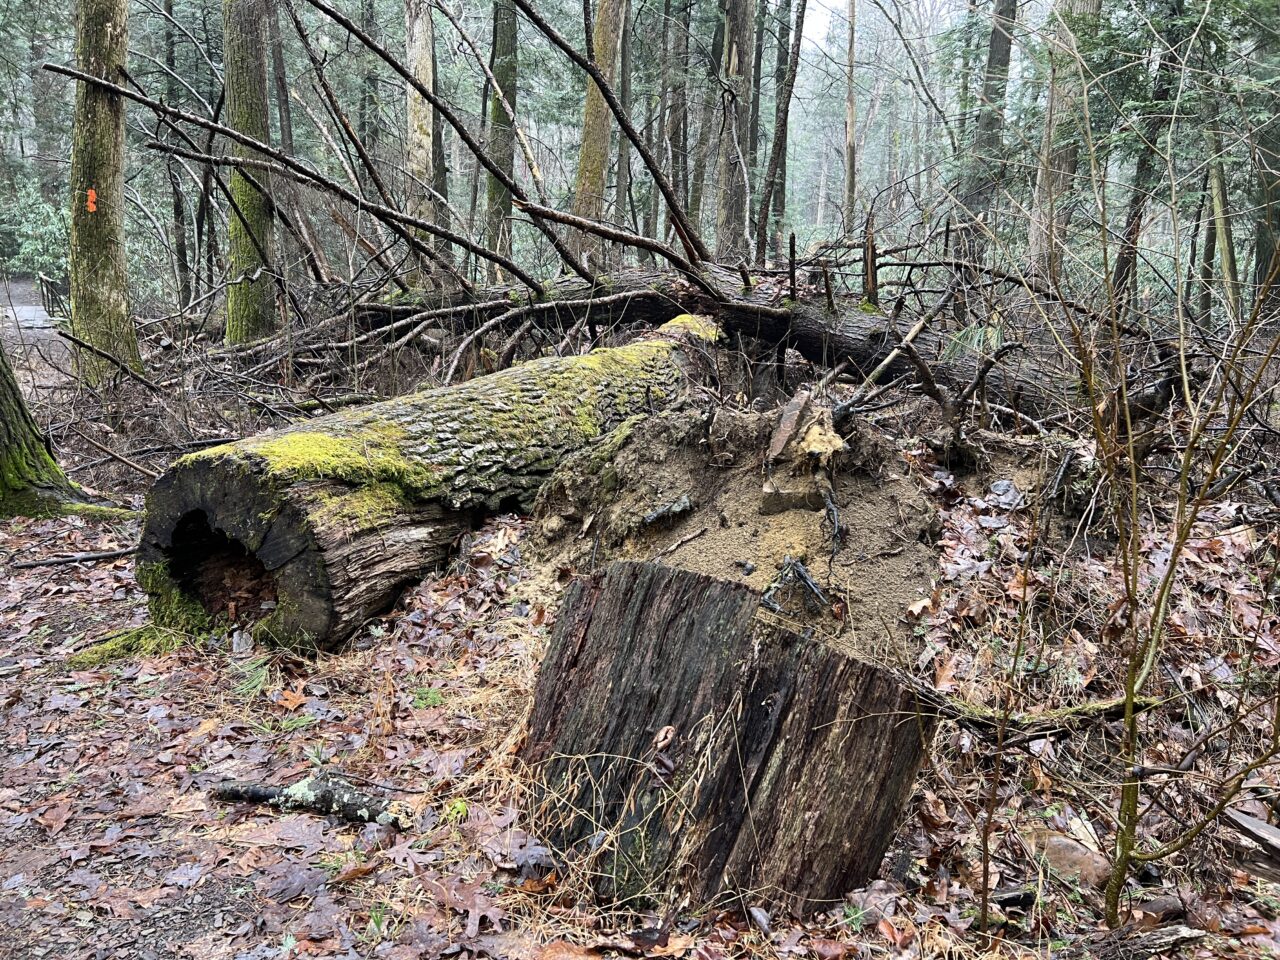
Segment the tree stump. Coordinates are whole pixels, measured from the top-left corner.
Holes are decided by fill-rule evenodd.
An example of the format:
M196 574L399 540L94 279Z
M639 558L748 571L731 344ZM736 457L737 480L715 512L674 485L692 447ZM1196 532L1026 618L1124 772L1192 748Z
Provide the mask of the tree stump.
M565 456L601 438L624 421L671 405L706 367L697 357L717 328L687 316L667 324L657 337L577 357L547 357L461 384L341 412L180 458L157 482L148 496L138 561L139 582L149 594L153 620L160 626L200 632L219 619L253 626L255 636L293 646L332 648L395 602L401 590L447 560L452 543L479 512L528 507L544 481Z
M769 621L757 594L744 586L654 564L612 563L601 577L579 580L569 591L540 672L524 757L533 770L533 830L568 866L586 871L599 896L638 904L686 897L696 906L741 893L748 905L770 903L800 914L829 905L875 876L932 734L933 718L886 671Z

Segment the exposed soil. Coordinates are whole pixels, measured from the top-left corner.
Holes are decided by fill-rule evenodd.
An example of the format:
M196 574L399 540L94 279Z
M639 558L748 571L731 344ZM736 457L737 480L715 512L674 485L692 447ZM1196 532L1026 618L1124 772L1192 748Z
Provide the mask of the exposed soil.
M854 449L834 458L831 467L834 515L818 500L767 514L762 489L767 472L783 484L808 482L790 463L778 463L768 472L764 462L777 415L721 412L709 426L688 412L665 415L637 423L611 460L591 450L566 462L538 505L535 542L551 568L588 571L611 559L654 560L716 577L742 582L768 595L798 630L810 629L858 655L902 662L912 657L912 633L904 618L909 606L928 595L937 561L932 545L934 509L908 474L900 452L885 439L868 435ZM821 591L805 585L797 562Z

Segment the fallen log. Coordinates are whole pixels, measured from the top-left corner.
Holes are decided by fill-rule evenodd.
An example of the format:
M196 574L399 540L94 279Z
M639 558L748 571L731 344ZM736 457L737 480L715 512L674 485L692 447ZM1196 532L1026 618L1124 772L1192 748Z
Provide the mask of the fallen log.
M394 603L402 589L446 561L453 541L481 511L529 507L542 483L565 456L595 441L626 419L671 405L705 369L699 354L719 332L699 318L682 317L663 327L655 337L578 357L541 359L466 383L341 412L245 440L192 453L176 461L150 490L139 549L138 581L149 594L153 620L162 627L201 633L217 621L252 626L255 637L295 647L332 648Z
M760 608L760 595L741 585L652 564L614 563L599 578L579 580L569 591L540 671L523 759L530 765L534 796L531 831L551 848L570 872L581 871L602 897L636 904L684 899L697 906L741 895L743 905L775 904L800 914L826 906L875 876L919 767L935 721L888 672L780 625Z
M833 297L831 310L824 292L804 287L793 302L784 285L757 283L746 289L735 272L709 264L703 272L724 297L718 300L677 273L625 271L594 285L574 279L561 279L544 299L513 311L512 302L524 294L511 288L493 288L466 295L456 293L426 294L411 303L361 305L367 325L392 324L431 311L465 311L469 323L484 323L506 313L506 327L513 331L525 322L571 326L584 317L602 329L625 324L655 326L685 312L711 317L727 334L774 344L786 343L813 363L829 367L844 362L855 375L868 375L887 359L891 361L877 373L882 384L904 375L914 378L916 369L905 355L891 355L911 326L911 318L896 325L889 314L854 297ZM1028 338L1027 349L1005 359L985 376L982 396L1022 414L1039 417L1078 405L1078 372L1051 339L1045 348L1039 335ZM940 320L926 325L915 335L914 346L938 383L959 394L972 384L981 367L981 356L955 347L954 332L945 330ZM1044 324L1047 318L1034 316L1029 322Z

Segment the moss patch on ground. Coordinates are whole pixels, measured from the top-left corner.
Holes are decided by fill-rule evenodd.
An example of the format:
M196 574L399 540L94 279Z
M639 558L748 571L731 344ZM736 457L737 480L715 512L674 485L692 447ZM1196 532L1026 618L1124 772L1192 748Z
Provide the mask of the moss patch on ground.
M142 627L117 633L67 658L66 665L70 670L81 670L94 669L118 660L136 656L154 656L169 653L181 646L187 637L178 631L149 624Z

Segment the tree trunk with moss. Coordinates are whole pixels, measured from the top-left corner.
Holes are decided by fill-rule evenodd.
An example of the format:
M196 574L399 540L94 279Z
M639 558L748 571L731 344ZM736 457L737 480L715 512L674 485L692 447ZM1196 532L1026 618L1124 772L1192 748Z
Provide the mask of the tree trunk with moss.
M719 182L716 228L716 259L722 263L737 264L751 257L748 215L748 201L751 174L747 155L750 112L754 21L749 0L727 0L725 7L724 49L720 72L727 92L723 99L724 113L720 119Z
M150 595L153 618L158 626L200 632L219 620L252 626L256 635L292 646L332 648L394 603L402 589L447 560L453 540L485 511L530 506L541 485L565 456L591 443L631 417L670 405L702 368L687 339L714 335L714 328L693 317L668 324L655 338L574 358L544 358L454 387L441 388L337 414L180 458L149 493L139 556L139 581Z
M137 337L129 312L124 231L125 190L124 173L125 156L124 105L120 96L83 82L76 89L71 165L71 218L69 256L71 323L76 336L138 370L142 369ZM80 0L76 5L76 62L80 70L116 84L122 83L128 45L128 5L126 0ZM77 360L82 374L93 384L114 373L116 368L101 357L82 350Z
M566 598L538 678L524 759L533 768L535 829L572 871L583 870L603 897L632 905L689 903L694 909L728 897L754 905L774 904L801 914L839 904L846 892L874 878L911 789L934 726L933 710L923 710L891 674L808 636L795 635L760 610L760 596L745 586L655 564L613 563L602 576L576 581Z
M272 274L273 230L273 206L264 190L266 173L255 172L252 177L237 169L229 180L233 208L229 213L229 256L230 278L227 294L226 342L245 343L266 335L275 328L274 285ZM269 142L267 48L264 28L268 12L265 0L223 0L224 66L228 124L234 129L263 143ZM235 144L236 156L254 160L254 151Z
M581 218L596 221L603 219L611 139L611 111L595 81L588 79L584 109L582 133L575 183L572 213ZM605 80L612 85L615 76L619 45L626 9L626 0L600 0L597 6L592 38L594 60ZM598 268L602 261L602 244L598 237L579 233L574 235L571 242L576 252L589 254L591 263Z
M57 512L61 504L74 498L74 489L48 451L38 428L27 409L14 374L3 348L0 344L0 518L18 515L44 515Z

